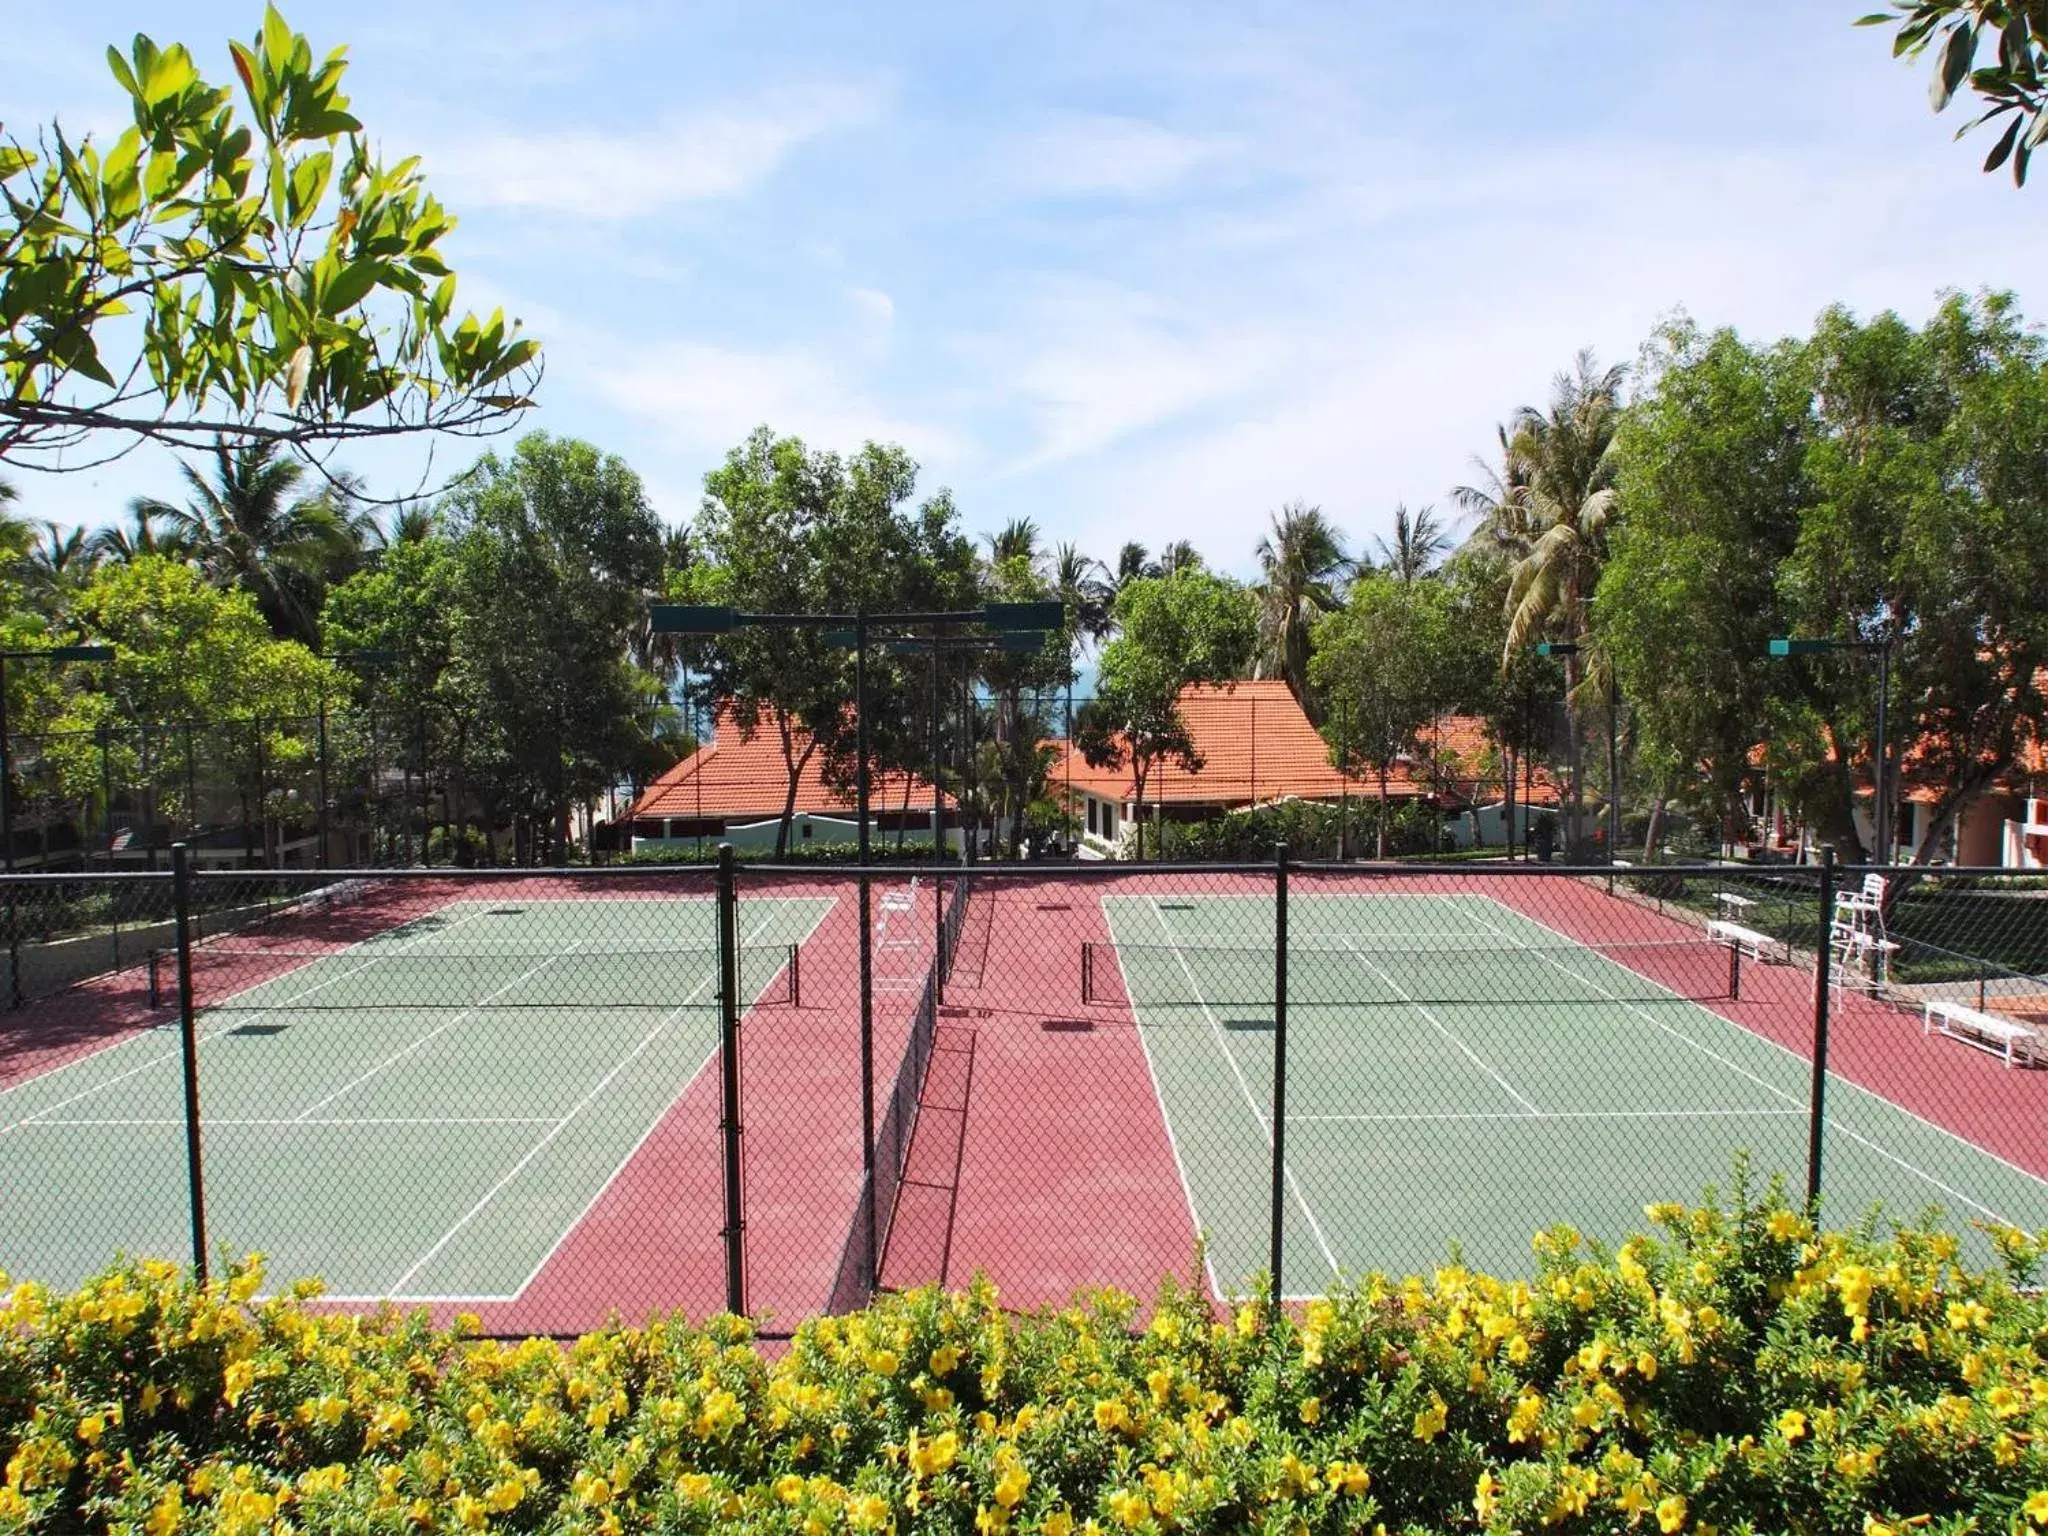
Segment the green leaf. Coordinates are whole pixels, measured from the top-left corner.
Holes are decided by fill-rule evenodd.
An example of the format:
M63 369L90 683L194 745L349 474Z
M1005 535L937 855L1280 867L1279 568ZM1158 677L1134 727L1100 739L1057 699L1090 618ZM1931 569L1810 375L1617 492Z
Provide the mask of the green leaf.
M4 179L36 164L38 158L32 153L13 145L0 145L0 179Z
M1976 49L1977 27L1969 21L1959 21L1950 30L1936 74L1930 86L1930 103L1936 112L1946 109L1957 88L1967 76Z
M122 87L133 97L140 98L141 92L134 75L130 70L128 63L114 46L108 45L107 56L111 72ZM146 40L138 36L137 43L141 43Z
M326 287L322 295L323 311L330 316L338 316L358 305L378 283L384 269L383 264L372 259L362 259L348 264Z
M2024 119L2016 115L1996 143L1984 162L1982 169L1986 174L1995 171L2005 162L2014 149Z

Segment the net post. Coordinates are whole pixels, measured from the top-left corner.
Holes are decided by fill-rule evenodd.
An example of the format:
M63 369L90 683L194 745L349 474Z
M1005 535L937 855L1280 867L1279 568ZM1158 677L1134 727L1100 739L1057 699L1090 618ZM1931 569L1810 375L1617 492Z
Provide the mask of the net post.
M196 1027L191 950L190 849L181 841L171 848L186 1143L191 1238L195 1279L202 1286L207 1283L208 1273Z
M746 1316L746 1275L742 1162L741 1085L738 1024L738 933L735 853L729 842L719 845L716 881L721 1055L721 1116L726 1310L734 1316Z
M1821 1189L1832 957L1832 925L1835 881L1834 850L1830 845L1821 850L1814 1001L1812 1069L1810 1086L1808 1168L1806 1202L1809 1213L1817 1217Z
M1091 942L1084 940L1081 953L1081 1001L1085 1006L1094 1002L1093 972L1093 947Z
M1735 942L1728 945L1729 955L1728 966L1729 970L1728 983L1730 1000L1739 1001L1741 996L1741 946Z
M1287 1031L1288 1025L1288 848L1284 842L1275 845L1274 880L1275 892L1274 971L1274 1055L1272 1089L1272 1143L1269 1265L1275 1309L1284 1293L1282 1270L1284 1223Z
M161 965L163 958L163 952L160 948L152 947L147 953L147 996L149 1009L154 1010L163 1006L163 991L161 977Z
M793 941L789 946L788 958L789 988L790 1007L801 1007L801 945Z

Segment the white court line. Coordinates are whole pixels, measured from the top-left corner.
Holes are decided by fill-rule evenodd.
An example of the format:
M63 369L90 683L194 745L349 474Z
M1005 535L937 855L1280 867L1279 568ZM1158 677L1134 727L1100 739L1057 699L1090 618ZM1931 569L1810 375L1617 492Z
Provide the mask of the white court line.
M234 1007L232 1000L205 1006L209 1014L217 1012L235 1021L196 1036L195 1044L206 1044L230 1032L261 1011L273 1011L372 967L388 955L379 955L346 971L298 991L275 1003L265 1003L260 1010L252 1006ZM153 1067L177 1058L182 1054L182 1047L154 1056L131 1068L7 1125L0 1125L0 1135L4 1135L60 1109L67 1107ZM79 1064L146 1034L173 1028L174 1024L168 1022L114 1042L84 1056L73 1059L6 1089L0 1089L0 1096L45 1080L68 1067ZM386 939L413 923L421 922L458 903L451 902L384 933L371 935L326 955L321 955L308 962L308 967L347 954L379 939ZM450 922L439 928L405 939L389 953L401 952L425 938L438 935L485 914L480 910ZM295 968L253 984L234 996L239 997L276 981L285 979L304 967Z
M522 1172L581 1112L600 1097L610 1084L689 1008L706 986L715 985L720 975L715 969L666 1015L535 1143L510 1169L411 1266L387 1288L393 1299L402 1296L402 1287L426 1266ZM749 943L777 915L779 908L771 910L749 938Z
M1455 1046L1476 1066L1495 1081L1500 1088L1532 1115L1538 1115L1542 1113L1536 1104L1516 1088L1505 1076L1486 1061L1465 1041L1441 1022L1432 1010L1406 990L1382 967L1354 947L1346 945L1371 970L1378 972L1386 984L1399 994L1403 1001L1414 1008L1426 1021Z
M240 1118L204 1116L204 1126L258 1127L327 1126L331 1127L553 1124L555 1116L417 1117L385 1117L297 1119L293 1118ZM187 1122L182 1117L165 1119L135 1118L39 1120L24 1123L25 1128L63 1127L78 1128L105 1127L183 1127Z
M444 1022L408 1043L337 1089L303 1109L298 1118L303 1120L397 1064L432 1040L489 1006L492 1002L560 960L570 958L582 941L571 941L567 948L547 956L475 1002L465 1006Z
M1131 1002L1131 1012L1154 1095L1160 1112L1199 1245L1202 1249L1204 1266L1213 1294L1220 1297L1226 1293L1218 1280L1191 1184L1149 1045L1147 1033L1138 1017L1138 1009L1128 975L1124 972L1121 949L1117 942L1115 923L1106 900L1101 904L1105 922L1110 931L1112 948L1116 952L1125 998Z
M1464 1121L1505 1122L1605 1120L1804 1117L1805 1111L1797 1109L1709 1109L1697 1110L1587 1111L1544 1111L1535 1113L1475 1112L1381 1113L1288 1115L1288 1123L1325 1123L1457 1122Z
M1500 936L1544 960L1607 998L1652 1023L1655 1027L1781 1099L1798 1106L1804 1103L1800 1096L1784 1091L1703 1043L1676 1029L1596 982L1565 967L1541 947L1522 943L1515 935L1482 917L1478 918ZM1993 1220L2009 1226L2014 1224L1994 1209L1956 1189L1930 1173L1830 1117L1825 1118L1826 1125ZM2039 1177L1897 1105L1892 1107L1967 1147L2041 1183ZM1570 936L1529 915L1487 896L1479 898L1571 943ZM1761 1041L1810 1068L1811 1063L1790 1048L1751 1031L1743 1030L1744 1036ZM1728 1028L1739 1029L1743 1027L1694 1002L1694 1009ZM1879 1094L1870 1095L1891 1106L1892 1101ZM1860 1092L1870 1093L1845 1079L1840 1079L1846 1086L1857 1087ZM1690 1002L1674 989L1666 988L1676 998ZM1444 894L1431 898L1450 902L1454 899ZM1582 944L1588 953L1598 956L1598 951ZM1453 911L1465 911L1453 903ZM1828 1077L1838 1076L1831 1070Z
M651 1117L641 1134L574 1217L555 1238L515 1290L514 1296L522 1295L570 1236L579 1228L612 1185L717 1055L713 1049L657 1113ZM823 898L822 910L795 945L799 949L808 942L836 906L838 898ZM750 1011L773 980L776 972L764 981L746 1005ZM769 921L765 920L744 943L758 937ZM771 898L775 900L813 900L819 898ZM779 915L779 907L769 917Z
M1270 1149L1274 1144L1274 1130L1250 1089L1240 1065L1229 1047L1219 1022L1203 994L1185 957L1176 950L1176 956L1217 1042ZM1341 1268L1334 1256L1316 1216L1305 1197L1290 1165L1283 1162L1283 1174L1306 1218L1318 1245L1335 1275L1341 1278ZM1174 938L1173 928L1159 907L1157 897L1149 898L1160 926L1170 940Z

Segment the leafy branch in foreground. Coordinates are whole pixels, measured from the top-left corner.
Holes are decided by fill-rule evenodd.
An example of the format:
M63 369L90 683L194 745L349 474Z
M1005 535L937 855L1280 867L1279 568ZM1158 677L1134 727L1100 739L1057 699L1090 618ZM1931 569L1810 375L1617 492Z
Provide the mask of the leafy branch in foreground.
M360 438L421 431L490 432L507 428L527 406L542 369L538 344L501 314L455 313L456 280L438 250L455 221L425 188L415 157L384 165L341 91L345 49L316 64L310 44L272 7L251 44L230 44L242 100L202 79L189 51L137 35L126 58L110 47L110 69L131 103L134 122L109 146L71 138L54 122L28 143L0 136L0 460L71 469L117 457L150 438L177 448L211 447L222 438L314 449ZM79 458L77 448L108 432L114 445Z
M1892 10L1863 16L1857 25L1899 27L1894 39L1894 55L1917 58L1934 47L1938 58L1930 88L1930 102L1937 112L1944 110L1965 83L1988 107L1963 126L1956 137L2001 118L2009 119L1982 167L1989 173L2010 163L2015 185L2024 185L2031 154L2048 138L2048 0L1893 0ZM1987 38L1993 41L1992 62L1979 67L1977 60Z

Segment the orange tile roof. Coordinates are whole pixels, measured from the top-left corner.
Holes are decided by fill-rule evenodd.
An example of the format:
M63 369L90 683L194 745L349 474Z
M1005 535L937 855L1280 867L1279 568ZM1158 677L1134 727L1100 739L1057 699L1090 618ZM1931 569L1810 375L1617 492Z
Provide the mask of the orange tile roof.
M1148 804L1251 804L1283 798L1336 799L1346 793L1346 780L1331 763L1328 748L1284 683L1277 679L1189 687L1180 698L1180 711L1204 766L1193 774L1170 762L1155 766L1144 788ZM1484 722L1476 716L1448 715L1439 722L1432 738L1455 780L1475 776L1488 745ZM1051 777L1102 799L1128 801L1133 795L1131 768L1096 769L1062 740ZM1433 786L1405 759L1389 771L1389 797L1414 798L1430 793ZM1351 795L1377 795L1377 775L1365 773L1347 780ZM1536 801L1557 797L1547 773L1537 771Z
M624 818L772 819L781 817L788 786L777 713L765 710L755 731L746 734L727 706L718 710L714 740L667 770L641 793ZM852 815L856 808L853 793L829 786L822 776L822 754L813 753L800 772L794 810L798 814ZM912 812L932 804L932 787L925 776L877 771L871 780L871 810L877 814L901 809L907 784ZM798 726L792 732L793 749L800 755L809 741L809 733ZM942 796L941 805L952 809L952 797Z

